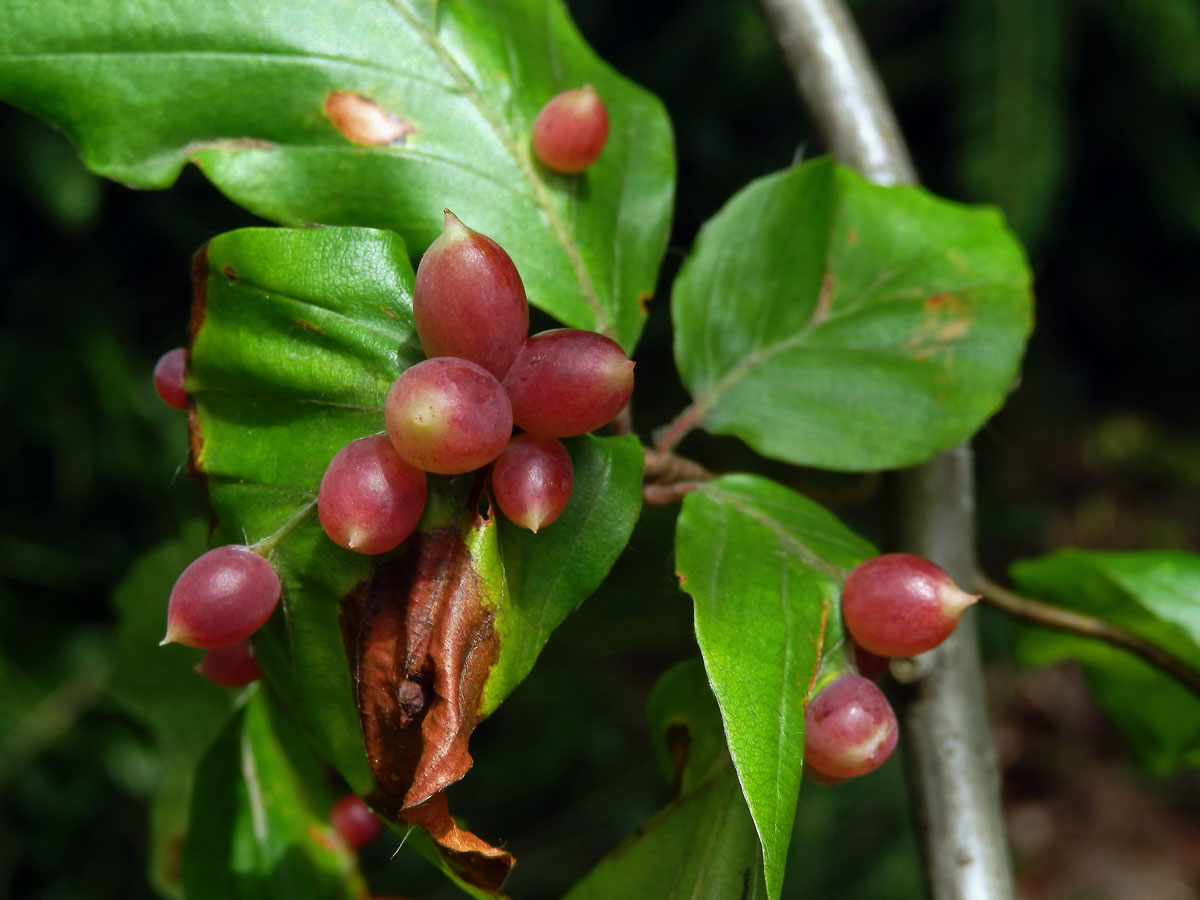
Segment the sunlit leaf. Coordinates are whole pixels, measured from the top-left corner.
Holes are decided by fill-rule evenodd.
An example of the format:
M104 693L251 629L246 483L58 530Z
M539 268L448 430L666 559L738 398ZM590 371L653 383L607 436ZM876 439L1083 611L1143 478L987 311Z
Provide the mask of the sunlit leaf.
M738 194L704 227L675 285L672 298L676 363L695 402L674 424L669 440L694 426L740 437L761 454L790 462L841 470L881 469L916 463L969 437L1001 405L1012 386L1031 325L1030 276L1020 248L994 210L974 209L937 199L915 187L879 187L824 159L757 180Z
M845 667L839 605L840 588L849 570L876 551L820 506L764 478L732 474L709 483L687 495L676 531L676 561L682 588L694 598L696 633L708 677L718 702L732 759L762 844L768 896L779 897L802 771L805 702L810 689Z
M421 0L307 0L230 5L209 0L151 0L147 2L50 0L36 4L7 4L0 13L0 96L60 127L80 147L89 169L138 187L167 187L191 161L228 197L260 216L285 224L339 224L393 228L419 253L440 233L443 208L451 208L470 226L493 237L513 255L533 303L570 325L609 332L630 350L639 334L665 242L674 186L674 161L669 124L659 101L610 70L585 44L558 0L468 0L450 3ZM607 148L595 165L579 177L552 174L535 161L527 138L539 108L561 89L592 83L608 105L611 127Z

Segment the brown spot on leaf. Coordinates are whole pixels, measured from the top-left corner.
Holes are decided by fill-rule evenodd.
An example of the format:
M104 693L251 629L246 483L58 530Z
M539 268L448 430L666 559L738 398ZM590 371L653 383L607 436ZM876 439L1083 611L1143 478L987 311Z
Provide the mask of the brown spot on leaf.
M936 313L940 312L957 316L965 316L969 313L961 298L954 294L937 293L926 298L923 305L926 311Z
M942 365L949 365L953 355L953 348L946 345L965 337L970 331L972 323L970 310L962 298L954 294L938 293L926 297L922 304L924 318L905 344L913 360L925 360L940 356Z
M398 314L394 311L387 307L380 306L379 308L384 314L393 319L398 319Z
M237 280L238 276L235 270L232 266L227 264L221 270L222 274L226 276L226 278L232 281Z
M447 811L443 791L464 775L473 763L466 744L480 717L478 711L487 675L498 654L499 644L493 628L494 614L459 527L450 526L414 534L404 555L387 561L343 600L341 621L344 641L355 672L356 696L367 757L376 787L367 801L376 812L397 822L408 821L427 827L449 864L467 881L489 890L497 890L514 861L511 856L456 826ZM466 528L478 528L484 520L476 510L478 489L467 500L461 517Z
M191 274L192 280L192 303L189 320L189 347L195 343L198 334L204 323L206 315L209 268L208 262L209 244L205 243L196 253L193 257Z
M307 320L297 318L292 320L294 324L306 330L319 335L324 335L325 333L323 329L313 323L307 321Z
M322 110L346 140L359 146L376 146L404 143L409 135L420 133L411 122L383 109L367 97L349 91L334 91L327 97Z
M856 229L850 228L846 234L846 244L851 247L855 246L857 244L859 237L858 233Z
M181 867L183 843L184 837L182 833L171 834L167 842L164 850L163 877L168 883L177 887L181 885Z
M308 836L314 843L326 850L335 852L340 849L339 842L328 829L321 827L314 823L309 823L307 827Z
M209 275L208 254L210 245L206 243L195 254L192 261L192 303L189 315L189 355L206 320L207 308L207 291ZM202 431L194 403L189 395L188 418L188 431L189 449L187 469L189 475L194 477L201 487L207 497L207 488L201 467L201 463L204 443Z
M938 340L945 341L956 340L965 336L970 330L970 319L961 319L956 321L948 323L941 327L937 333Z
M648 315L648 307L654 296L652 292L643 292L637 296L637 302L642 315Z

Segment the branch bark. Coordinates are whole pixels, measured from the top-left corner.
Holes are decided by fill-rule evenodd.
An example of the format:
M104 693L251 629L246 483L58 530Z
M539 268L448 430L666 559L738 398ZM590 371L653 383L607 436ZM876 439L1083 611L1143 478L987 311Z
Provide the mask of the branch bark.
M903 708L906 758L930 893L937 900L1008 900L1014 893L999 798L999 777L988 729L974 610L969 610L950 639L939 648L907 664L908 687ZM880 185L915 182L914 168L886 96L851 18L840 0L761 0L798 88L836 157ZM938 562L967 590L974 574L974 490L972 452L967 444L895 476L898 546Z

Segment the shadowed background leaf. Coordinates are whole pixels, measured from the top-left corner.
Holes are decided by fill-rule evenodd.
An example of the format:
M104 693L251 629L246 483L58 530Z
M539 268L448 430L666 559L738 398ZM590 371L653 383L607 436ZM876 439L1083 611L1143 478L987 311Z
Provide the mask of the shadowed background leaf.
M1039 599L1107 621L1153 643L1200 673L1200 556L1178 552L1119 553L1065 549L1041 558L1014 563L1010 571L1018 589ZM1162 773L1200 765L1200 698L1174 679L1129 652L1099 642L1041 629L1021 628L1015 641L1019 660L1031 665L1043 665L1071 658L1080 662L1098 702L1118 727L1143 765Z

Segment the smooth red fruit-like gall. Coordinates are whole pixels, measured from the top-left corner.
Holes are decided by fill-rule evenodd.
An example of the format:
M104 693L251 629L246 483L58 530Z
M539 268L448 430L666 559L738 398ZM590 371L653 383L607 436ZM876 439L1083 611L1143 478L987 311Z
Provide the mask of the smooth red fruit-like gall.
M554 522L566 508L573 486L573 465L568 452L562 443L555 439L538 437L531 434L520 434L513 438L497 459L492 470L493 494L504 515L512 522L535 533L541 528Z
M537 158L551 170L564 174L577 174L588 168L600 155L605 145L609 130L608 116L604 103L589 83L580 88L561 92L549 101L538 114L532 130L532 145Z
M334 829L351 847L360 848L374 840L382 831L383 823L357 795L349 794L340 798L334 803L331 814L331 823Z
M188 355L186 348L180 347L168 351L161 356L154 367L153 376L154 385L159 396L167 405L179 409L187 409L187 394L184 388L184 376Z
M196 668L201 675L220 686L229 687L241 687L258 680L263 674L253 655L252 649L247 641L240 641L227 647L208 650Z
M413 298L414 322L422 348L427 357L458 357L478 364L500 379L505 375L528 333L529 325L526 293L516 267L507 253L494 240L466 226L450 210L444 210L444 231L426 251L417 269Z
M510 402L499 382L485 369L469 361L448 357L438 357L417 364L403 372L389 390L385 403L385 422L388 436L397 453L405 460L422 471L443 474L458 474L474 470L493 461L505 447L511 435L513 422Z
M353 441L337 452L326 469L318 493L318 517L327 535L340 546L364 554L379 554L392 550L408 538L420 520L427 498L426 474L398 456L387 435L379 434Z
M542 332L527 339L502 383L511 401L514 423L523 430L544 437L562 438L587 433L610 422L627 404L632 394L634 366L614 340L595 332L565 328Z
M842 610L847 630L856 643L870 652L892 658L913 656L938 646L954 629L963 610L979 598L960 589L942 569L932 562L912 554L892 553L869 559L855 568L845 582L842 593Z
M281 587L278 577L268 561L245 546L227 545L208 551L187 567L173 586L169 600L167 632L162 643L176 642L202 649L214 649L228 646L249 637L267 621L278 603Z
M858 672L865 677L877 682L888 673L891 659L868 651L856 644L852 644L853 652L853 659Z
M804 764L829 779L843 779L859 776L875 769L890 755L897 741L898 729L895 714L883 693L873 681L860 675L849 673L838 677L810 701L805 711L805 735Z

